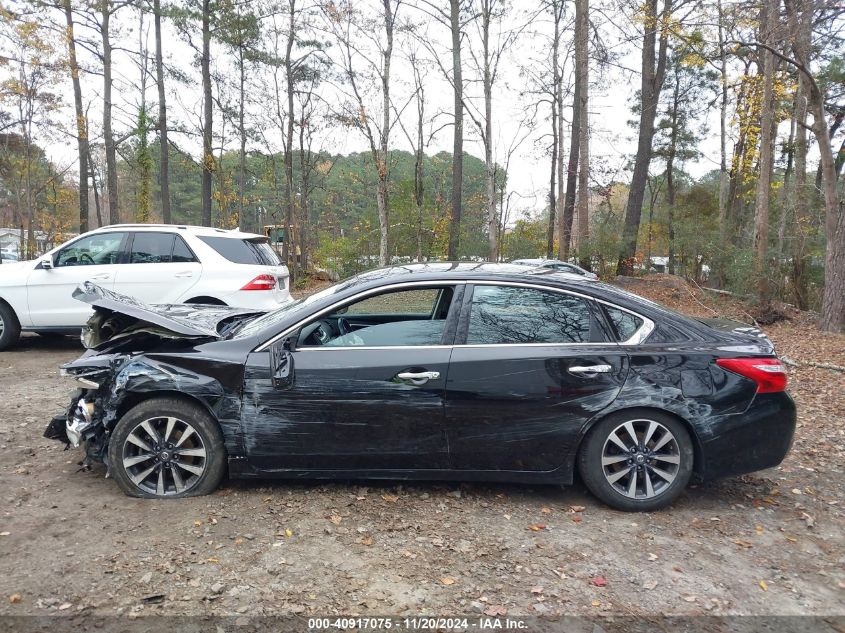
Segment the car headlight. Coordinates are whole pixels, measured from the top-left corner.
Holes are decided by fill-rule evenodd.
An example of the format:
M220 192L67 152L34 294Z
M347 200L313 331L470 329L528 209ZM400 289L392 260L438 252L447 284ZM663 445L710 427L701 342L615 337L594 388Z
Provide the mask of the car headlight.
M64 368L60 368L60 374L61 376L75 379L78 382L86 388L95 390L100 388L100 383L92 379L98 376L102 372L78 373L73 373Z

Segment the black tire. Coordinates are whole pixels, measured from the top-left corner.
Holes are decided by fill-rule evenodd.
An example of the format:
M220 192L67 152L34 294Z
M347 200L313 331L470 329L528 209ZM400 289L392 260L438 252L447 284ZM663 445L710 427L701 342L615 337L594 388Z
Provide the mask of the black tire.
M693 471L694 461L694 449L689 433L683 423L671 415L651 410L630 409L612 414L595 424L582 443L577 459L579 472L587 488L602 501L614 509L632 512L644 512L662 509L674 502L687 486ZM636 446L628 431L630 427L639 440ZM623 451L611 435L628 447L628 452ZM664 430L671 436L665 444L659 445L666 437ZM670 482L667 476L673 476ZM633 496L631 485L633 479Z
M20 325L15 313L9 305L0 300L0 351L5 351L17 343L20 337Z
M201 406L180 398L158 397L141 402L126 413L115 426L109 442L108 453L110 472L126 495L143 498L173 498L208 495L216 489L227 472L227 458L222 433L216 420ZM136 431L133 439L139 439L150 449L155 449L151 437L141 425L145 422L153 427L160 439L166 439L169 418L176 419L169 446L162 440L159 451L142 449L127 438ZM193 451L204 450L203 457L180 457L176 457L186 446ZM132 480L147 470L148 465L158 468L137 484ZM125 456L129 461L153 453L155 458L128 465L124 461ZM164 481L164 495L151 488L152 483ZM185 468L201 469L201 474L195 475ZM174 446L175 442L185 442L181 448ZM177 484L177 476L182 482L182 491ZM187 432L190 427L197 436ZM176 434L181 432L187 440ZM159 479L158 471L164 471Z

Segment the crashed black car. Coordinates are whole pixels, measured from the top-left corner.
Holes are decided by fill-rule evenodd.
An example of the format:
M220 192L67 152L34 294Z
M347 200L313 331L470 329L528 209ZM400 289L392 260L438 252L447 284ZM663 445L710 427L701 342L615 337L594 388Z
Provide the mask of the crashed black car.
M612 286L582 280L550 270L491 264L437 264L390 267L361 275L264 315L220 306L148 306L88 283L75 295L96 310L82 334L89 351L61 370L81 384L66 415L53 419L45 435L85 448L87 461L103 462L126 494L141 497L176 497L207 494L225 477L370 478L571 483L576 469L592 493L619 510L653 510L670 504L691 481L749 472L778 465L790 449L796 418L794 403L786 392L786 373L767 336L741 323L687 318Z

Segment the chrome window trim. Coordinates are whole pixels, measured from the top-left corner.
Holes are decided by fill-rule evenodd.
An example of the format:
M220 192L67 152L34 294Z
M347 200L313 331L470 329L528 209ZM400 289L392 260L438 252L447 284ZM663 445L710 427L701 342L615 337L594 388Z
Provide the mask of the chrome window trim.
M398 289L418 287L434 287L452 286L456 287L466 285L466 280L423 280L410 282L399 282L362 291L349 297L336 302L325 308L299 321L254 349L252 353L265 351L277 341L284 338L311 321L331 312L336 306L394 289ZM406 349L420 348L425 346L393 346L397 348ZM362 347L338 347L330 349L366 349ZM375 349L385 349L386 347L376 347ZM302 349L319 349L310 347Z
M640 345L651 333L655 327L655 323L650 319L632 310L617 305L609 301L574 291L537 284L523 282L482 280L470 282L474 285L486 285L524 287L566 294L603 304L635 316L644 322L639 329L628 339L624 341L608 341L616 345L625 346ZM511 344L507 343L501 344L469 344L455 345L455 347L474 347L524 345L528 346L543 345L564 345L569 346L592 345L599 345L603 343L593 342L587 343L525 343Z
M423 346L357 346L325 348L321 347L303 347L296 351L376 350L393 349L420 349L488 347L505 347L596 346L609 343L618 346L635 346L641 344L655 328L655 322L636 312L603 299L569 290L546 285L511 281L471 280L426 280L424 281L400 282L363 291L337 302L298 322L254 349L253 352L262 352L279 340L289 335L307 323L328 313L338 305L377 294L387 290L417 287L475 285L522 287L554 292L568 295L603 304L635 316L643 321L643 325L628 339L623 341L565 343L516 343L443 345Z

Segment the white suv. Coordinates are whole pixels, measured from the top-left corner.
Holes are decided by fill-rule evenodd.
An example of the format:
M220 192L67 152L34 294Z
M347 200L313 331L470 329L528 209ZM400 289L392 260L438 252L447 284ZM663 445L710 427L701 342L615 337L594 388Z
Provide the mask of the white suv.
M111 225L82 235L54 249L37 260L0 264L0 352L15 343L21 330L49 334L77 333L91 314L91 307L72 298L72 291L87 280L150 304L199 303L272 310L290 301L288 283L289 273L264 236L205 227L142 224L138 225Z

